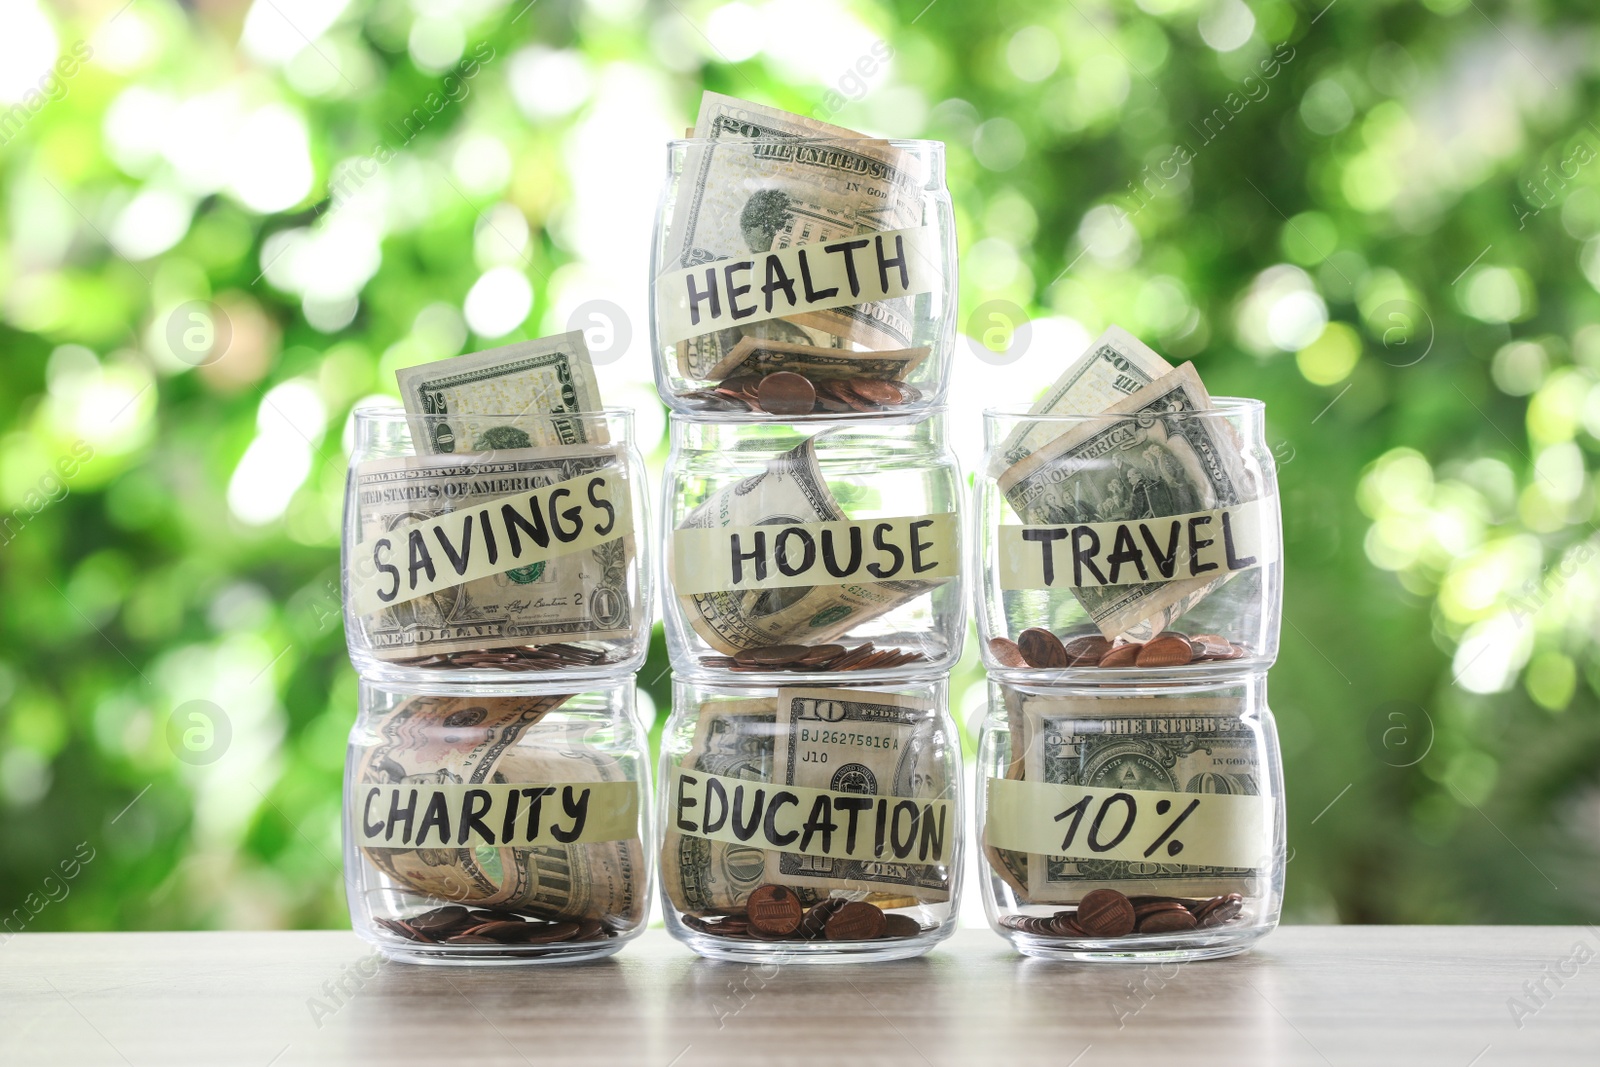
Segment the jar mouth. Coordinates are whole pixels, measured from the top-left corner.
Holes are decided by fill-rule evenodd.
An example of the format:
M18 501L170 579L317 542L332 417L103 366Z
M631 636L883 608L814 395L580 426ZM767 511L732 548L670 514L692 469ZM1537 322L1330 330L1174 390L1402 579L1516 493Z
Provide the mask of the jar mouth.
M759 146L769 148L776 144L793 145L845 146L859 148L866 146L885 146L910 152L943 153L946 143L938 140L877 137L846 137L840 136L786 137L768 140L754 139L681 138L668 140L667 145L670 152L693 147L720 147Z
M1024 420L1047 423L1052 422L1067 424L1117 420L1129 417L1129 413L1098 412L1089 414L1031 413L1026 405L986 408L983 413L985 420ZM1223 418L1258 414L1265 409L1265 402L1254 398L1214 396L1210 407L1167 413L1163 416Z
M466 418L498 420L564 420L631 419L636 409L629 407L605 407L567 412L484 412L474 411L466 414ZM377 422L387 421L432 420L464 417L460 413L410 414L401 405L384 403L359 406L353 409L352 415L359 420Z
M723 412L688 412L669 409L668 416L670 424L697 425L784 426L802 429L857 426L866 424L915 425L948 413L948 405L923 405L909 410L797 416L788 417L752 412L735 413Z

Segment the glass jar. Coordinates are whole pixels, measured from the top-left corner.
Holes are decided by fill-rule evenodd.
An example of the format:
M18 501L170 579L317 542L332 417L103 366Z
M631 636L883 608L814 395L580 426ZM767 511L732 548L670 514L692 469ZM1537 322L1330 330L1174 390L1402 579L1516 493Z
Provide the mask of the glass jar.
M619 409L560 415L409 415L397 407L357 409L346 495L343 542L344 601L347 639L352 663L363 678L425 685L447 671L451 681L524 683L530 674L599 678L637 671L646 656L652 616L651 586L642 548L648 521L644 467L633 440L631 411Z
M959 658L964 638L961 475L946 442L943 409L865 423L739 424L674 413L671 417L672 450L663 486L661 545L671 595L664 602L666 637L675 673L724 681L731 670L778 685L797 671L834 676L851 684L945 671Z
M982 590L977 621L985 666L1014 681L1105 683L1130 680L1219 678L1265 669L1276 659L1283 589L1281 526L1274 461L1264 437L1264 407L1259 401L1216 397L1209 408L1082 416L1034 415L1011 409L985 412L985 457L979 480L978 551Z
M917 956L953 932L960 882L963 827L960 744L946 705L946 683L943 677L894 685L845 687L674 684L674 711L662 737L659 822L662 898L668 932L702 955L718 959L795 961L880 960Z
M361 683L361 711L349 738L344 791L344 840L347 895L355 932L393 960L434 964L507 964L592 958L612 954L641 930L647 914L650 873L649 784L645 734L636 718L633 680L629 678L585 690L561 685L414 687Z
M749 122L724 138L670 141L666 183L659 203L653 248L651 336L660 396L676 412L702 411L733 419L852 417L942 404L955 329L956 243L942 142L839 137L781 139Z
M989 708L980 739L976 820L985 863L984 904L992 927L1026 955L1069 959L1123 961L1204 959L1241 953L1278 924L1286 865L1282 775L1275 724L1267 703L1264 673L1228 681L1119 687L1009 685L991 680Z

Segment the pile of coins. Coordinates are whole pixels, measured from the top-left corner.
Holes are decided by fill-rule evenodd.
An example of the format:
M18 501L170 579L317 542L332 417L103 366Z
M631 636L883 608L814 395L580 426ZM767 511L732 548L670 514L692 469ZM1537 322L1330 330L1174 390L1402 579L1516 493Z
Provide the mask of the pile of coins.
M448 669L486 669L516 672L544 671L572 667L599 667L610 661L608 653L565 643L554 643L535 646L511 646L436 654L393 661L400 666Z
M1001 924L1019 932L1050 937L1112 938L1136 934L1153 934L1182 932L1221 926L1237 919L1243 910L1243 899L1240 893L1231 893L1202 900L1149 896L1129 897L1113 889L1097 889L1086 894L1075 910L1061 910L1050 916L1007 915L1001 918Z
M682 395L703 411L754 412L783 416L801 416L815 414L865 413L903 405L921 398L920 391L914 387L893 381L862 377L813 381L804 375L791 371L777 371L762 377L738 376L727 379L711 389L695 390Z
M447 904L407 919L374 918L375 922L406 940L428 944L453 945L544 945L562 942L578 942L602 940L614 936L601 922L588 918L573 920L551 920L528 917L509 912Z
M1050 630L1036 627L1024 630L1015 642L1002 636L989 641L990 654L1004 666L1013 668L1058 669L1085 667L1112 668L1168 668L1203 662L1239 659L1251 654L1249 647L1215 634L1188 635L1177 631L1164 631L1147 642L1112 643L1098 633L1069 635L1065 642Z
M835 672L893 668L925 659L921 652L893 649L877 649L870 641L853 649L836 644L810 646L794 644L764 646L742 651L733 656L702 656L699 661L708 668L744 673L751 673L786 670L796 672Z
M807 909L793 889L781 885L763 884L751 892L744 913L726 915L717 919L704 919L689 915L682 915L683 924L696 932L738 940L785 941L860 941L909 938L924 932L922 926L910 916L887 913L870 902L834 897L825 898Z

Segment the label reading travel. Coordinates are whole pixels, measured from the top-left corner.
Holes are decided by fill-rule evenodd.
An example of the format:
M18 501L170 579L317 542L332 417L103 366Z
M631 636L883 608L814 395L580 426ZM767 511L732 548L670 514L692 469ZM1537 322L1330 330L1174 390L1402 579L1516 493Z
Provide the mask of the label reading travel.
M1060 525L1001 525L998 547L1001 589L1089 588L1152 583L1225 574L1277 561L1276 498L1191 514L1119 521Z

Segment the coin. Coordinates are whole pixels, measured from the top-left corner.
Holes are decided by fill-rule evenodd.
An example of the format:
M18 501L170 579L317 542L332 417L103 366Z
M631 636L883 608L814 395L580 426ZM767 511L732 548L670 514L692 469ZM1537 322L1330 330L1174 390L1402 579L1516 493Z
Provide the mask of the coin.
M1242 896L1236 892L1207 901L1197 909L1196 916L1201 927L1209 928L1231 922L1239 916L1243 908Z
M1021 667L1027 665L1017 644L1007 637L995 637L990 640L988 646L991 655L996 662L1005 667Z
M1161 634L1149 642L1137 653L1136 666L1143 668L1159 668L1186 665L1193 660L1193 648L1187 638L1176 634Z
M882 406L897 404L901 402L901 392L894 384L883 380L856 378L849 381L850 389L864 401Z
M1094 666L1111 650L1111 643L1102 636L1097 634L1073 638L1063 644L1069 667Z
M1153 911L1138 920L1138 933L1161 933L1194 930L1197 924L1194 916L1185 908L1180 905L1175 907Z
M844 645L832 644L826 644L811 647L798 661L798 665L807 666L814 666L834 659L844 654L845 650Z
M1101 658L1098 664L1099 668L1122 668L1135 666L1140 652L1144 647L1142 643L1133 642L1114 647Z
M531 932L524 934L522 939L525 943L536 944L564 941L574 937L581 931L578 922L564 921L549 923L523 924L528 926Z
M1038 669L1057 669L1066 667L1068 663L1067 654L1060 640L1051 631L1041 628L1029 628L1019 635L1017 642L1020 653L1028 666Z
M417 930L432 932L451 929L470 919L470 914L465 907L458 905L446 905L413 917L407 921L411 927Z
M491 938L481 935L467 934L458 934L444 939L444 944L459 945L499 945L503 943Z
M470 935L488 938L497 942L508 943L525 941L535 925L518 921L494 920L467 928L461 932Z
M1110 889L1091 890L1080 902L1075 917L1076 924L1088 935L1098 937L1119 937L1132 932L1135 926L1134 907L1127 897L1118 891Z
M921 924L915 919L908 915L900 914L885 914L885 932L884 936L892 938L907 938L917 936L922 932Z
M863 901L856 901L845 904L825 924L825 937L831 941L871 940L883 936L887 927L886 919L883 912L874 905Z
M735 658L738 664L746 666L783 666L797 662L808 653L809 649L804 645L784 644L749 649L738 653Z
M1077 922L1072 912L1066 911L1059 911L1049 920L1050 931L1058 936L1069 937L1083 936L1084 931Z
M786 886L763 884L751 892L746 905L749 926L755 932L783 936L793 933L803 917L804 908L795 892Z
M811 940L823 938L827 921L848 902L845 898L829 897L823 899L806 911L796 931L796 935Z
M778 415L803 415L811 413L816 401L816 390L811 381L802 375L787 371L778 371L761 378L758 389L758 398L762 409L768 413Z

